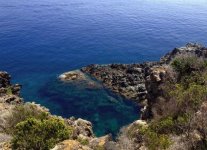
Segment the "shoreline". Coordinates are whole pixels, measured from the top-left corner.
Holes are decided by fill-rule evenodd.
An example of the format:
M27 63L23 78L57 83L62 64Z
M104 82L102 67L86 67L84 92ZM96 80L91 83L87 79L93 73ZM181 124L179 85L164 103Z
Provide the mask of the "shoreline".
M137 134L143 128L147 128L153 120L155 116L153 116L154 111L161 111L155 107L158 102L159 105L159 100L163 95L162 85L165 83L167 78L175 79L174 74L169 74L171 62L176 58L180 56L194 56L202 60L207 59L207 48L197 44L189 43L185 47L177 48L168 53L157 62L152 62L136 64L112 64L101 66L103 65L90 65L81 69L81 71L72 72L68 72L62 75L66 80L61 80L64 82L69 80L73 82L87 80L87 78L83 78L85 74L87 74L101 82L107 89L115 93L130 99L127 100L137 103L142 107L140 119L139 119L124 127L120 130L120 134L115 141L110 134L100 137L95 137L92 128L92 123L86 120L80 118L76 119L74 117L64 118L60 116L52 115L46 107L33 103L25 103L20 95L21 85L17 84L10 84L11 76L6 72L0 72L0 107L1 114L0 119L2 120L0 125L1 135L0 148L4 148L11 149L11 141L14 135L6 132L9 125L8 123L15 114L25 117L24 111L18 111L18 107L31 111L33 115L40 113L46 113L49 118L54 118L62 120L62 121L66 127L71 127L73 130L71 137L55 144L53 150L61 150L72 146L78 147L83 150L93 150L101 147L101 149L108 149L105 147L111 147L120 149L125 144L133 144L134 148L144 149L148 146L143 143L148 141L137 141ZM177 142L174 137L180 137L177 135L166 137L165 141L171 139L171 140ZM205 101L201 106L201 110L207 108ZM129 140L129 133L130 133L136 136ZM176 143L171 147L177 147ZM15 120L19 118L12 118ZM143 139L146 137L139 137ZM158 112L161 114L164 112ZM14 125L20 123L16 120L18 122ZM163 135L159 133L161 137ZM160 140L159 138L155 140ZM165 111L164 107L163 111ZM169 146L171 146L168 142Z

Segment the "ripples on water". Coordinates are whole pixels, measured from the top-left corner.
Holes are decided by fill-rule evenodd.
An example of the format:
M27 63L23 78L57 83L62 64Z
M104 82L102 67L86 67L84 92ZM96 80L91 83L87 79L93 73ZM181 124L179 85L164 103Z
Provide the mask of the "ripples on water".
M130 63L154 60L158 60L163 54L175 47L184 45L188 42L198 42L206 44L207 28L207 0L201 0L112 0L101 0L97 1L93 0L29 0L8 0L6 1L0 0L0 70L5 70L11 73L15 82L23 83L23 95L26 100L35 101L49 107L54 114L58 114L67 117L72 115L88 119L94 123L94 127L97 135L101 135L111 132L115 134L122 125L130 123L133 120L138 117L137 112L138 108L103 89L89 90L86 88L79 89L77 86L73 85L59 83L56 79L57 75L65 71L76 69L92 63L104 64L111 63ZM112 97L118 104L110 102Z

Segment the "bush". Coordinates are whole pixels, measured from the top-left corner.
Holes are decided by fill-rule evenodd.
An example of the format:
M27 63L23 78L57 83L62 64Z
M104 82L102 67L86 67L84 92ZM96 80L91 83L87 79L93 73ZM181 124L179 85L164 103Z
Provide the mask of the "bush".
M152 122L151 124L151 128L158 133L163 133L161 134L166 133L170 133L174 131L175 129L174 130L175 125L174 121L172 117L166 117L168 118L163 118L155 122Z
M190 85L189 83L189 88L185 89L185 87L181 84L176 84L175 88L170 92L171 97L173 97L177 102L181 112L194 111L196 111L202 102L207 99L207 87L202 85L198 85L195 83L191 83Z
M207 65L206 60L204 60L195 56L191 56L187 55L186 56L182 56L175 58L173 62L171 64L174 70L178 73L179 73L180 76L188 75L192 73L194 71L203 71L201 70L206 69Z
M138 133L137 133L141 127L140 125L134 125L130 127L128 131L127 129L127 133L126 133L128 138L132 139L133 138L136 136L137 136Z
M140 129L140 134L142 134L144 139L145 143L149 150L165 149L166 149L172 144L170 139L169 139L168 135L164 134L160 134L151 129L152 128L146 127L144 127Z
M169 76L165 78L164 82L160 84L158 88L162 92L155 99L151 110L154 118L150 122L148 128L141 128L136 136L141 136L146 145L150 150L164 149L168 148L171 143L169 139L168 135L172 134L181 135L179 134L186 135L185 139L190 138L188 141L192 140L190 135L195 131L197 131L201 134L202 140L195 144L195 138L193 142L195 149L200 148L207 147L206 140L207 134L206 125L202 119L200 122L199 118L205 118L207 117L199 117L195 119L196 124L192 121L194 114L200 114L202 104L206 103L207 97L207 61L203 59L193 56L186 56L188 55L175 58L171 65L175 73L173 77ZM134 128L134 132L138 129ZM199 111L199 113L195 113Z
M8 117L6 129L5 129L7 133L13 134L14 133L14 129L17 124L28 119L29 118L34 117L32 118L41 119L39 120L47 119L49 117L49 113L45 111L41 110L38 109L37 106L29 103L28 104L18 105L13 109L12 114Z
M70 137L72 133L72 129L71 127L67 127L64 123L64 121L57 118L52 118L48 119L40 120L34 118L30 118L26 120L17 124L15 128L15 134L12 141L12 148L15 149L20 150L24 149L37 150L48 150L54 147L56 143L57 143L66 139L70 138Z
M12 95L13 93L11 87L7 87L9 88L6 88L6 94L8 95Z
M158 106L157 110L161 109L161 112L164 112L166 115L163 117L170 116L174 118L174 121L177 117L182 116L186 114L191 114L197 111L201 104L201 103L207 99L207 61L198 57L190 55L184 55L186 56L181 56L174 59L174 60L171 64L175 71L176 71L177 77L175 82L169 82L172 80L166 81L166 82L162 84L163 95L162 99L166 101L162 103L158 101L157 107Z
M77 140L83 145L88 145L89 144L89 140L87 139L81 138L79 136Z

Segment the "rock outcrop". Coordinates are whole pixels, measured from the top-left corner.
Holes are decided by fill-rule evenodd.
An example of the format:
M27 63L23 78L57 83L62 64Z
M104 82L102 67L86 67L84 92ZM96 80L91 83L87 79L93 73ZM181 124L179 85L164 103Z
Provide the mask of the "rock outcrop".
M92 65L82 68L82 71L90 75L103 82L104 86L108 88L114 92L120 94L126 98L132 100L139 102L144 101L146 98L147 93L145 85L145 68L148 68L154 65L154 63L146 63L144 64L121 64L101 65Z
M181 55L189 55L187 54L193 55L197 55L195 56L200 57L207 58L207 48L202 46L202 45L195 43L190 43L186 44L186 46L178 48L173 49L172 51L168 53L163 57L162 57L160 61L162 65L163 64L169 64L176 56Z
M164 80L165 76L169 76L168 72L169 68L168 67L171 62L175 57L183 55L194 55L203 58L207 58L207 48L204 47L198 44L188 43L185 47L177 48L168 53L163 57L162 57L160 61L155 62L151 62L136 64L120 64L98 65L90 65L80 69L85 73L90 75L96 79L102 82L105 87L125 97L126 98L135 102L142 106L142 118L145 119L149 117L150 113L149 108L153 102L153 100L162 92L159 90L159 86Z

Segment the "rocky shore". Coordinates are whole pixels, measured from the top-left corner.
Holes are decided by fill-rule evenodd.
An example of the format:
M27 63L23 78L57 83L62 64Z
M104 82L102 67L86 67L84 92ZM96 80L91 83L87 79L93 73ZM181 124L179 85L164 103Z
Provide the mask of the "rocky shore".
M66 127L73 128L69 138L58 142L53 146L52 150L152 150L167 149L172 150L177 149L181 150L196 149L202 150L206 148L207 138L206 140L207 132L206 128L207 122L206 118L207 114L207 101L206 103L207 93L206 83L207 77L207 65L206 61L207 55L207 48L200 45L190 43L184 47L176 48L164 56L160 61L154 62L149 62L137 64L120 64L98 65L90 65L79 70L65 73L59 76L62 81L72 81L89 80L85 77L88 75L102 82L105 87L137 103L143 107L141 119L136 121L125 127L120 131L120 135L114 141L110 135L106 135L102 137L96 137L93 133L91 122L79 118L77 119L73 117L69 118L64 118L52 115L47 108L35 103L25 103L20 95L21 85L17 84L10 84L11 76L6 72L0 72L0 149L7 150L12 149L11 143L15 136L16 132L12 132L18 123L26 120L31 117L39 117L42 113L47 116L46 120L51 119L58 119L63 122ZM174 61L176 67L173 71L172 62ZM175 62L175 58L181 58ZM28 143L22 143L25 145Z

